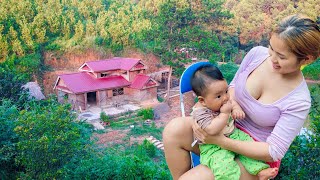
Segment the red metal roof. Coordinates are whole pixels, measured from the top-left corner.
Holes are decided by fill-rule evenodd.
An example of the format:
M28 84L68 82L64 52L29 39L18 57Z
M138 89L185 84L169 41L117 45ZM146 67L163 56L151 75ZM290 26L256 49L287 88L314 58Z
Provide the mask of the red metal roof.
M145 75L141 74L138 74L133 81L130 87L131 88L138 89L142 89L145 84L149 81L150 77L150 76Z
M130 85L131 83L121 76L112 76L100 78L96 78L92 76L85 72L81 72L79 73L67 74L59 75L59 76L64 82L68 89L75 93L91 92L93 91L105 89L111 89L119 87L124 87Z
M92 71L97 72L115 70L121 69L124 70L129 70L133 68L140 60L140 59L129 58L115 57L111 59L100 60L96 61L90 61L85 63Z

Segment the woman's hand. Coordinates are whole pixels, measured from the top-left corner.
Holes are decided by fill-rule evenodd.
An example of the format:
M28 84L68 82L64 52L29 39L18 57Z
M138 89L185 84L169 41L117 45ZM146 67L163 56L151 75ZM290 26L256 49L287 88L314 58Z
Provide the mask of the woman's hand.
M209 135L209 134L204 131L206 130L201 129L201 128L194 120L192 126L192 127L194 134L195 137L204 143L209 144L213 144L220 145L225 137L222 131L219 133L215 135Z

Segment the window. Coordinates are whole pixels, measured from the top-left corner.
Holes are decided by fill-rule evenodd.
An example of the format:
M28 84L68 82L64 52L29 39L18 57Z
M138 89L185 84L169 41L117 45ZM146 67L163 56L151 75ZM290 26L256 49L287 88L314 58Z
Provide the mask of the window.
M124 93L124 89L122 88L116 88L118 89L113 89L112 92L113 92L113 96L123 95Z
M106 73L101 73L101 77L105 77L108 76L108 73L104 72Z

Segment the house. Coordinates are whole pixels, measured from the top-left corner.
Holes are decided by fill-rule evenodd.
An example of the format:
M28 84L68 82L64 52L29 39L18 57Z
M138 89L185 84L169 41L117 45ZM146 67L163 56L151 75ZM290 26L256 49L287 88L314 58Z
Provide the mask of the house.
M142 101L155 98L157 97L157 86L159 86L158 82L153 79L149 76L144 74L147 68L143 62L139 59L116 57L115 58L86 62L79 67L79 72L68 74L63 74L59 75L54 86L54 89L57 95L59 102L68 102L72 104L74 109L79 109L83 110L87 109L89 105L103 106L104 105L115 105L126 100Z

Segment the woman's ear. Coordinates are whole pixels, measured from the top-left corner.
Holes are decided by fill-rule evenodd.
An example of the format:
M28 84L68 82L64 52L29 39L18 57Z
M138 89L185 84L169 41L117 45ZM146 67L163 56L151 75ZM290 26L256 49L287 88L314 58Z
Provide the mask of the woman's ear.
M202 96L198 96L198 102L203 106L205 106L205 101L203 97Z
M305 65L305 66L310 64L316 59L311 55L307 55L307 57L300 62L302 64L300 65Z

